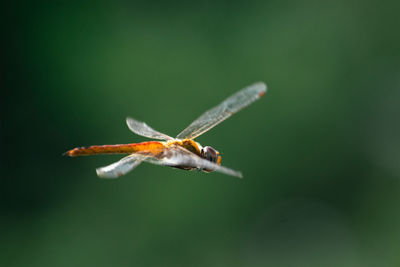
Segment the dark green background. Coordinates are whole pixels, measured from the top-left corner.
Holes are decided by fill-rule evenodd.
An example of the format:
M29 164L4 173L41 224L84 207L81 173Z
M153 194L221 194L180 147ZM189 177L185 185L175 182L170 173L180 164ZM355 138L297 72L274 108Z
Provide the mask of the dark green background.
M400 125L400 68L399 1L275 1L139 2L115 1L86 4L28 3L5 7L3 19L6 63L2 102L2 160L0 216L0 265L5 266L392 266L400 266ZM222 152L224 165L244 172L243 180L216 173L190 172L144 164L121 179L103 180L97 178L95 168L117 161L121 156L101 156L78 158L61 157L63 152L76 146L138 142L147 140L130 132L125 124L125 117L130 116L147 122L156 129L173 136L177 134L199 115L242 87L260 80L266 82L270 89L262 99L196 140L205 145L210 145Z

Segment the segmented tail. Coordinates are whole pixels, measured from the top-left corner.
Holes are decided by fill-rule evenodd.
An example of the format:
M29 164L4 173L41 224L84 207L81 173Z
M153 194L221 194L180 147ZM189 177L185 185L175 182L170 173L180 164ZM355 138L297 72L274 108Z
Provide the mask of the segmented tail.
M73 157L78 156L82 156L100 154L128 154L138 152L157 154L162 150L163 146L162 142L153 141L148 142L127 144L107 145L97 145L86 147L79 147L69 150L62 155Z

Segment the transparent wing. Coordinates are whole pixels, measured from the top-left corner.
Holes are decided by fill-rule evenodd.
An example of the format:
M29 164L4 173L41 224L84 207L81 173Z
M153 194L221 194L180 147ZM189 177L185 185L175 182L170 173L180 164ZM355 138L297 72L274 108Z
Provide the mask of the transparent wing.
M206 112L193 122L175 138L182 139L193 139L199 136L209 130L229 117L233 114L254 102L264 95L267 89L266 84L262 82L258 82L245 88L241 90L229 97L217 106L211 109Z
M141 158L137 157L134 155L130 155L126 157L125 157L120 160L119 161L107 166L99 168L96 169L97 175L101 178L117 178L129 172L139 165L142 161Z
M155 139L166 140L173 140L174 138L159 132L153 129L146 124L146 123L138 121L132 118L128 117L126 120L126 122L130 130L135 133L142 136Z
M188 167L201 169L205 169L220 172L229 175L241 178L243 177L241 172L230 169L216 164L201 158L193 153L179 146L174 146L166 150L160 155L156 158L152 157L143 157L142 160L155 164L176 167Z

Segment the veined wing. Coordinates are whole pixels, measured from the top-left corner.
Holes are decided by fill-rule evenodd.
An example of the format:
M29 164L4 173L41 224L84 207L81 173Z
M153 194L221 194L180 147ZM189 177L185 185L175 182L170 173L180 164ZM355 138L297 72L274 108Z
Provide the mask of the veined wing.
M126 157L125 157L120 160L119 161L107 166L99 168L96 169L97 175L101 178L117 178L129 172L139 165L142 161L140 157L136 157L135 155L130 155Z
M158 165L171 166L187 167L210 170L220 172L225 174L242 178L242 173L216 164L201 158L186 149L179 146L174 146L169 148L157 157L140 154L132 154L110 165L96 169L97 175L101 178L117 178L129 172L139 165L140 163L144 161Z
M155 139L164 140L173 140L174 138L159 132L153 129L143 122L135 120L135 119L129 117L125 120L130 130L135 133L142 136Z
M143 160L154 164L161 165L176 167L188 167L202 169L210 170L220 172L228 175L235 176L241 178L243 177L241 172L237 171L218 165L207 160L203 159L191 152L182 147L178 146L174 146L165 150L161 155L156 158L152 157L142 157Z
M266 84L262 82L258 82L245 88L241 90L229 97L217 106L211 109L206 112L193 122L176 137L178 139L193 139L199 136L209 130L229 117L233 114L254 102L264 95L267 89Z

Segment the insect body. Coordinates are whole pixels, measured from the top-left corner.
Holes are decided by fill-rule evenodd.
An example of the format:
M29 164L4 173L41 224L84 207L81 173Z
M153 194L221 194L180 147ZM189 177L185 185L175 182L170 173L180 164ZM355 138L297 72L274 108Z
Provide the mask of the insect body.
M135 168L143 161L159 165L163 165L187 170L191 170L195 169L207 172L216 171L238 177L242 177L241 172L237 171L221 166L221 157L219 152L213 148L209 146L202 147L198 142L194 141L195 138L206 132L241 109L249 105L264 95L267 89L264 83L260 82L249 86L239 91L225 100L221 103L203 114L185 129L175 138L169 136L153 129L145 123L128 117L126 120L129 129L135 133L142 136L163 141L152 141L139 143L82 147L78 147L68 151L64 154L70 157L98 154L129 154L129 155L110 165L96 169L98 176L105 178L115 178L123 175Z

